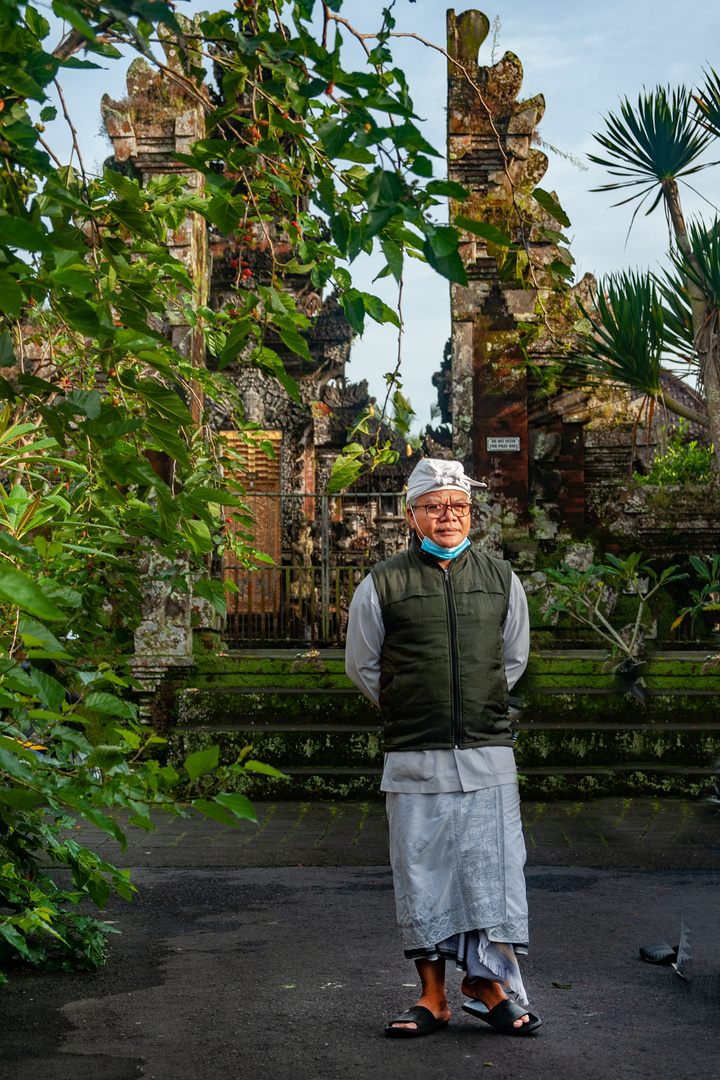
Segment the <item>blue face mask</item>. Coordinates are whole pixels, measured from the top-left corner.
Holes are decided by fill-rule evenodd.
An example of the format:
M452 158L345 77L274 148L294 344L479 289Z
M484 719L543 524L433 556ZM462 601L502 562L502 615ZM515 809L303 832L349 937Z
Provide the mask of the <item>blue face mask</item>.
M437 544L422 533L417 522L414 511L411 510L417 529L417 533L422 537L421 550L431 555L440 559L454 559L471 546L470 539L466 537L460 544L453 548L449 548L443 547Z
M440 559L454 559L472 545L470 541L467 537L457 546L453 548L446 548L439 545L434 542L427 537L424 537L421 544L421 549L427 553L432 555Z

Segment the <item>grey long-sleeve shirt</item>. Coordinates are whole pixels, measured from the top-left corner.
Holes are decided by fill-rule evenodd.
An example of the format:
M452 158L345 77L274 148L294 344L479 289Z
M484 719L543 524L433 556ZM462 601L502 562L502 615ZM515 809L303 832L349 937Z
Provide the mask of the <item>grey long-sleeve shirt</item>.
M381 790L388 792L433 793L452 791L469 791L515 782L517 778L513 749L509 747L488 747L459 750L448 749L394 752L386 754ZM346 673L369 700L378 706L382 647L385 635L381 606L372 577L368 575L356 589L350 606L346 650ZM503 625L504 664L508 688L512 689L526 668L529 650L529 621L526 597L520 581L513 572L507 615Z

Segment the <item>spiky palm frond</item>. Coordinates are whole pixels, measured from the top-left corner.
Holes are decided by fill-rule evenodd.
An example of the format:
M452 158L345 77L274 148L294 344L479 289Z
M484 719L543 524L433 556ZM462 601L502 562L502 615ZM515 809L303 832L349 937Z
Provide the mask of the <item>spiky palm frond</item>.
M658 288L665 303L664 311L665 339L667 349L689 364L694 363L695 330L693 324L693 318L689 295L684 277L665 270L662 278L657 279Z
M571 362L581 368L591 380L611 380L653 397L661 392L661 357L665 347L665 330L663 309L654 280L649 274L643 275L629 271L613 275L599 283L594 310L581 309L591 325L592 333L579 339L569 358Z
M665 304L664 316L667 348L688 363L697 363L698 333L706 326L708 318L720 312L720 220L716 219L709 227L703 221L691 223L687 233L687 250L674 250L669 253L675 270L666 272L657 283ZM690 291L692 287L701 294L705 303L705 312L700 330L694 325Z
M678 272L697 286L705 300L708 309L720 309L720 220L716 219L708 228L703 221L692 222L687 231L689 251L675 250L670 252L671 258Z
M698 123L713 136L720 137L720 78L711 67L708 71L704 71L705 83L694 97L696 108L695 116Z
M607 168L611 175L626 178L594 189L598 191L638 187L639 191L625 200L645 199L660 185L649 213L656 207L662 196L662 183L690 175L706 167L708 163L698 163L697 159L707 146L711 137L709 133L699 129L691 112L692 97L685 87L670 91L658 86L652 93L640 94L636 108L626 98L621 104L619 116L612 113L606 118L607 132L593 135L607 153L607 158L589 154L590 160Z

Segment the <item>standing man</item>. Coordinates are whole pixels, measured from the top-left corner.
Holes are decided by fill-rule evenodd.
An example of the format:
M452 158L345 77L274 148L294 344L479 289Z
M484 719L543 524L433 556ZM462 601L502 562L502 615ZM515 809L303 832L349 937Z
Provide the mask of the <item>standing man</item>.
M413 535L408 549L375 566L356 591L350 607L346 659L348 677L383 711L386 755L381 788L386 794L396 909L405 957L414 960L423 986L419 1001L384 1029L392 1037L418 1037L447 1025L450 1017L445 990L445 961L452 960L465 974L461 988L468 999L462 1009L508 1035L527 1035L539 1027L542 1021L531 1012L515 954L527 951L528 925L524 872L525 852L507 692L527 667L529 625L525 593L509 565L470 546L471 488L487 486L467 477L460 462L425 458L416 466L407 484L407 519Z

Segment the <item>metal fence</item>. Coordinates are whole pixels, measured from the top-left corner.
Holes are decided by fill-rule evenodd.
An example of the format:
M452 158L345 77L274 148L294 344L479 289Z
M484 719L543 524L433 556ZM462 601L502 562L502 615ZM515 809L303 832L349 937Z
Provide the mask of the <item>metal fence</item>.
M368 572L368 548L373 529L402 523L402 492L345 492L340 496L319 495L313 492L283 493L253 491L248 498L256 519L257 546L272 553L279 565L246 570L231 556L225 558L223 577L237 586L237 593L229 593L226 621L226 639L231 646L238 647L261 644L344 645L349 606L355 589ZM281 533L296 538L305 529L304 543L294 543L292 552L286 549L282 556ZM349 552L334 546L335 531L333 524L342 530L355 558L349 557ZM297 565L282 565L291 559ZM311 527L315 538L309 539Z
M239 593L226 617L226 635L229 643L238 646L254 644L344 644L349 605L356 587L370 569L365 566L282 566L262 568L249 573L237 567L225 572L238 585Z
M229 556L223 568L223 577L236 585L238 592L229 594L225 636L231 647L301 645L344 646L349 606L356 588L376 559L368 559L368 542L373 530L387 526L391 531L402 522L402 493L346 492L341 496L319 495L313 492L277 493L254 491L248 497L255 515L258 547L273 554L278 564L247 571ZM558 627L545 624L534 628L533 636L535 648L582 649L604 647L602 639L590 630L564 619ZM690 649L700 647L689 618L668 636L654 642L655 647ZM334 545L333 523L357 529L355 559ZM281 533L294 537L303 523L316 534L300 551L282 550ZM282 565L291 560L302 565Z

